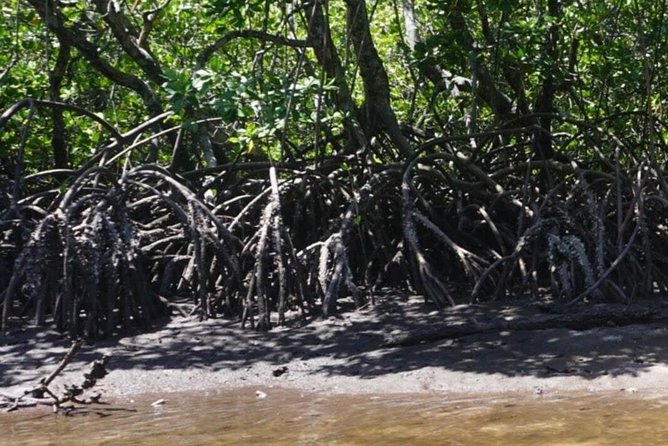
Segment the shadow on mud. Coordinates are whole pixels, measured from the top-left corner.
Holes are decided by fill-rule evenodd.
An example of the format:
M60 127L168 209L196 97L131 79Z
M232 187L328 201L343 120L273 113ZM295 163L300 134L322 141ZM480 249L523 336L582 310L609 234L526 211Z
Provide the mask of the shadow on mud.
M369 378L390 373L408 372L426 367L439 367L450 370L511 376L577 376L590 380L605 375L638 375L654 363L668 363L668 330L663 323L651 320L637 320L638 310L652 308L641 304L619 308L622 318L606 320L604 310L617 307L601 306L603 316L575 328L524 329L526 321L542 321L546 313L544 308L522 302L460 306L439 312L417 297L382 297L375 306L355 312L344 312L340 316L285 328L277 328L267 333L241 329L237 321L214 320L204 321L176 319L155 327L152 332L103 342L82 348L76 362L86 363L98 358L101 351L112 351L109 369L187 369L236 370L246 368L259 361L275 364L277 368L291 362L322 358L316 371L328 374ZM31 328L0 340L0 388L22 384L22 374L15 371L56 364L69 342L52 331ZM387 345L397 339L412 339L412 345L393 347ZM654 310L666 311L655 303ZM573 315L580 309L568 309ZM636 316L624 319L624 313Z

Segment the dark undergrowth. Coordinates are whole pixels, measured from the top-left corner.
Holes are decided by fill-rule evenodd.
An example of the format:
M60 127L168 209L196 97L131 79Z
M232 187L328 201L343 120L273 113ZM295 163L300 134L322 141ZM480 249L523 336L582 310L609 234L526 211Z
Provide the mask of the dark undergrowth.
M645 144L641 137L619 137L606 130L607 122L585 123L554 115L564 130L552 137L559 159L531 159L533 141L540 129L533 126L490 130L480 134L413 140L417 155L402 163L377 163L362 154L297 159L284 163L242 161L178 174L159 164L138 163L135 156L151 138L145 125L123 136L116 130L78 170L24 172L25 137L16 151L16 161L0 185L0 296L3 332L18 320L42 324L53 321L57 328L74 336L97 338L147 325L168 312L214 317L238 318L243 325L266 331L296 311L306 317L335 314L339 297L351 294L358 307L367 303L379 287L409 289L441 307L474 301L478 303L516 295L535 300L547 294L564 303L629 302L639 297L663 296L668 286L668 183L655 154L665 150L659 143ZM46 104L25 100L0 115L0 133L21 110L32 111L19 130L28 135L33 110Z

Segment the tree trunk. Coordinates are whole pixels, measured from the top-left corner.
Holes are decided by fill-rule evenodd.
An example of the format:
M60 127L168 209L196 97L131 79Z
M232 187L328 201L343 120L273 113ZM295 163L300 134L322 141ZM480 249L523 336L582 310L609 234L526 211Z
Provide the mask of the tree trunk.
M339 55L332 39L330 28L323 6L323 2L314 2L306 9L309 18L308 31L308 41L312 46L318 62L324 71L328 79L333 79L337 88L334 94L334 100L338 108L346 113L346 130L349 143L355 141L357 147L366 148L368 141L357 119L357 111L348 85L345 78L345 73Z
M54 166L57 169L66 169L69 165L69 157L65 134L65 125L63 115L63 109L55 107L52 110L53 127L52 134L52 143ZM71 46L59 38L60 45L55 65L53 69L49 74L49 96L50 100L61 103L60 90L66 71L69 62Z
M554 155L554 151L552 145L552 139L551 128L552 118L548 114L554 111L553 101L556 90L554 75L554 71L559 64L558 55L558 47L559 31L558 24L554 23L548 29L545 47L546 58L553 66L546 70L541 89L536 100L534 112L544 114L539 119L541 130L537 131L534 138L534 145L536 153L536 158L542 160L551 159ZM554 21L561 15L560 0L548 0L548 17Z
M347 0L347 29L354 48L361 76L363 81L365 96L365 106L363 112L363 126L367 133L367 137L373 136L380 130L384 130L397 148L404 159L413 156L413 150L401 131L394 111L391 106L389 80L385 69L372 40L366 6L366 2L362 0Z

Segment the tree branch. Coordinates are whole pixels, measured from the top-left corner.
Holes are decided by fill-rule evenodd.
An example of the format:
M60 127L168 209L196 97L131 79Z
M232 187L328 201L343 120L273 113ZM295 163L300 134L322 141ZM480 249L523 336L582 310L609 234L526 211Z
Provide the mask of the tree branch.
M163 73L159 63L150 53L139 45L136 38L132 35L137 33L133 32L128 19L117 7L115 1L105 0L94 0L99 12L103 17L117 40L123 49L137 64L151 81L159 85L164 82Z
M85 32L77 22L70 27L65 26L65 20L53 0L27 0L37 12L50 31L54 33L63 42L75 47L90 64L103 75L116 84L129 88L139 94L151 115L158 115L162 113L162 106L156 93L139 77L126 73L115 68L100 56L101 51L99 47L88 41L85 37Z
M201 51L197 58L197 66L202 67L206 64L213 55L216 52L233 40L240 38L250 38L296 48L307 48L312 46L308 41L288 38L281 36L267 33L263 31L250 29L238 30L229 32Z
M513 107L512 100L498 88L494 79L485 65L481 61L477 61L473 67L479 83L478 94L490 107L499 121L504 121L512 111ZM474 39L470 32L463 13L459 5L455 5L450 15L450 23L452 27L461 33L464 46L467 51L474 51Z
M109 131L120 146L122 147L125 139L115 127L105 120L96 114L76 105L58 102L44 100L40 100L28 98L16 103L3 112L0 116L0 131L8 121L8 120L22 109L37 106L43 106L63 110L68 110L88 117L97 122Z

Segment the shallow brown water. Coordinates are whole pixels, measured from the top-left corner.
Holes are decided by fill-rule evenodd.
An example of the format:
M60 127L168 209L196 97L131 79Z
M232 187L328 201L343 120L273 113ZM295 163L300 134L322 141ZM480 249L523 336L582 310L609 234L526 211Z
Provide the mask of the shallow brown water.
M263 389L268 395L263 399L256 398L255 388L226 393L193 395L175 394L164 396L166 404L153 408L150 403L159 397L116 402L109 406L99 406L100 412L76 417L57 416L43 411L29 411L0 415L0 445L149 445L170 446L253 444L302 445L312 444L345 445L584 445L641 445L668 444L668 398L643 399L619 394L558 399L549 397L481 399L454 399L443 396L398 395L394 396L325 396L275 389Z

